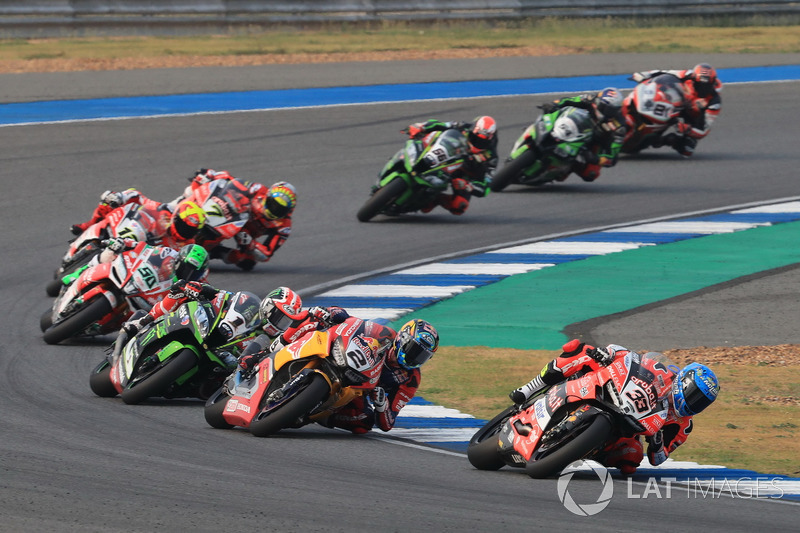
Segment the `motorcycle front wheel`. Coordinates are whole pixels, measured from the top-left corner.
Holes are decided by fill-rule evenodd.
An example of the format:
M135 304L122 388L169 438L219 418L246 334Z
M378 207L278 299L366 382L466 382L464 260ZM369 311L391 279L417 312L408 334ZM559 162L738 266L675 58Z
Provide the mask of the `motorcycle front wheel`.
M471 439L468 445L467 452L468 459L473 466L480 470L498 470L506 464L501 455L498 448L498 435L503 425L515 409L512 405L500 413L476 432Z
M406 183L400 178L395 178L383 187L377 190L364 204L357 213L358 220L362 222L367 222L377 215L389 205L405 191L406 187Z
M147 377L134 383L130 388L123 389L121 396L123 401L127 404L138 404L150 397L162 396L165 391L179 378L193 368L197 363L197 357L194 352L188 349L183 349L170 359L165 362L162 366Z
M318 405L327 398L331 391L329 384L322 375L315 373L310 375L307 385L292 398L283 405L256 419L251 423L249 428L252 434L257 437L265 437L271 435L292 424L301 417L309 413Z
M552 476L560 472L571 463L584 458L599 446L604 445L612 435L612 424L606 416L597 415L589 422L573 431L566 434L562 437L562 443L553 443L554 451L536 460L529 460L525 468L527 473L530 477L540 479Z
M100 397L115 397L118 393L111 380L110 374L111 370L111 364L107 361L103 361L98 366L93 369L89 379L90 388L94 394Z
M494 192L499 192L512 183L517 182L525 169L531 167L535 162L537 157L535 153L529 149L524 152L517 158L506 162L506 163L493 177L489 188Z
M230 429L235 427L225 420L223 413L231 396L225 393L221 393L215 397L213 403L207 403L204 408L204 416L207 423L212 427L218 429Z
M48 328L43 334L44 341L48 344L57 344L62 341L77 335L81 333L92 324L100 320L112 311L112 307L109 301L104 297L100 296L86 304L73 315L60 322Z

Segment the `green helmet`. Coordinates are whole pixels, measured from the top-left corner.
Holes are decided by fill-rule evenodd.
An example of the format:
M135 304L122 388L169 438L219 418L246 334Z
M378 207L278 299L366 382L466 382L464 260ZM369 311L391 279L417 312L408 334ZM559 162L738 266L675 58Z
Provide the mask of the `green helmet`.
M197 244L191 244L182 247L175 263L173 273L176 279L181 279L189 281L196 281L201 279L206 275L209 259L209 254L203 247Z

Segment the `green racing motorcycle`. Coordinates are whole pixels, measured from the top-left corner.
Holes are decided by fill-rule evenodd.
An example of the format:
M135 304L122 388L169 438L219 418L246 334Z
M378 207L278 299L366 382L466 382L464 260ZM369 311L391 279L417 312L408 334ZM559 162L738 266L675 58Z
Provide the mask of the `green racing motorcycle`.
M573 163L581 161L582 153L588 148L594 134L594 123L588 110L576 107L565 107L553 112L540 115L534 123L527 128L515 143L505 164L494 176L490 187L493 192L499 192L512 183L535 186L566 178L572 171Z
M455 129L430 132L421 139L409 139L403 148L394 155L379 174L377 184L373 186L371 196L357 213L358 220L365 223L379 214L394 216L404 213L417 211L431 204L438 194L447 190L455 173L460 170L468 153L467 141L463 133Z
M118 393L126 404L137 404L151 397L206 399L221 386L230 371L242 341L255 336L260 325L259 312L260 298L249 292L228 293L221 291L213 301L189 301L144 327L131 339L123 330L113 345L113 352L90 373L90 388L99 397L115 397Z

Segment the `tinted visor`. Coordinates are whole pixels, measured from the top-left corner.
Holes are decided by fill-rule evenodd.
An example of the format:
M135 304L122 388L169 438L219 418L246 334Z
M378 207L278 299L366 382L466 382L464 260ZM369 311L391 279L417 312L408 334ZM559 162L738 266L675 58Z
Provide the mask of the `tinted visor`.
M286 216L289 212L290 208L288 205L284 205L279 202L274 198L270 196L266 200L266 216L273 219L282 218Z
M200 277L201 272L194 266L185 262L184 261L177 269L174 274L179 279L190 281L197 281Z
M406 342L405 349L400 352L397 359L408 368L417 368L429 360L433 356L433 352L420 344L415 340Z
M284 313L276 307L273 307L267 314L264 320L275 328L285 332L294 323L294 319Z
M711 404L714 400L705 395L698 386L693 382L684 388L684 399L686 404L693 414L698 414Z
M491 145L491 139L481 137L474 133L469 133L469 143L476 148L483 150L489 148Z
M192 238L196 236L199 231L199 227L192 226L187 223L181 218L177 216L173 218L172 225L173 231L177 237L187 240Z

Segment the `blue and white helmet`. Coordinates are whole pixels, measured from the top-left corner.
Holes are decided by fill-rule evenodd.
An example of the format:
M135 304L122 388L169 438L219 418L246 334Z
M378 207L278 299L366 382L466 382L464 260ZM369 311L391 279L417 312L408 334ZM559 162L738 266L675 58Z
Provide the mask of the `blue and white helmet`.
M698 414L716 400L720 389L719 381L712 370L706 366L698 363L691 363L680 371L674 380L672 386L673 405L678 416L690 416Z

